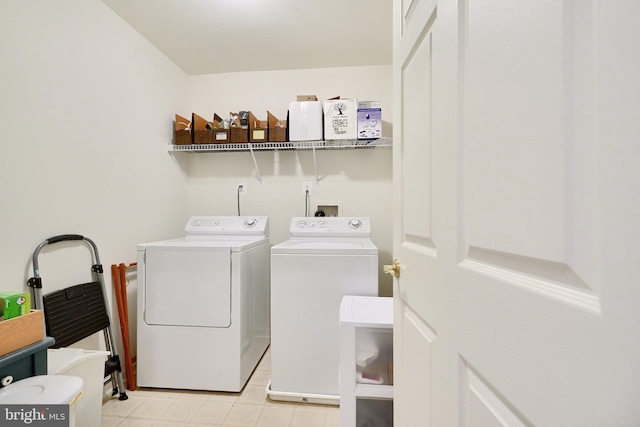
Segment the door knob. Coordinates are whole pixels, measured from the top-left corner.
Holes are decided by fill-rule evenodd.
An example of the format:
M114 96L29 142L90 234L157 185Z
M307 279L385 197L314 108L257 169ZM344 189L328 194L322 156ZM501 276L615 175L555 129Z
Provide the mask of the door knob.
M400 263L398 259L395 259L393 264L391 265L385 265L383 266L384 272L385 274L389 274L395 276L393 277L399 278L400 274Z

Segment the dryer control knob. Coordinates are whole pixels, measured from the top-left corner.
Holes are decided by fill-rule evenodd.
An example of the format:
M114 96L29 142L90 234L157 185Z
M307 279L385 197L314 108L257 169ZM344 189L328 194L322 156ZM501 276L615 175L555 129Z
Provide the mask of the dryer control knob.
M256 225L257 221L254 219L249 219L245 221L245 226L250 227L254 227Z
M361 225L362 224L360 220L358 219L353 219L349 221L349 226L352 228L359 228Z

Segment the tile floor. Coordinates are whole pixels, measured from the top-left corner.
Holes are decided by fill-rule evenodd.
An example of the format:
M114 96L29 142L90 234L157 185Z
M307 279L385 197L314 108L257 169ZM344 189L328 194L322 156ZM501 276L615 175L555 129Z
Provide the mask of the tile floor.
M264 390L270 378L270 354L268 350L242 392L238 393L229 393L175 390L141 389L127 392L128 400L109 399L103 406L101 427L194 427L198 426L209 427L245 427L249 426L272 427L339 427L339 410L337 406L291 403L270 400Z

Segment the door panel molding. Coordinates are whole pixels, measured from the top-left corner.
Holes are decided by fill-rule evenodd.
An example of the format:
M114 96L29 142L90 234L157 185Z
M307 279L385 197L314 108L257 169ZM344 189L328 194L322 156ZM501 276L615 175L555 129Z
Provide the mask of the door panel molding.
M602 290L598 270L598 178L597 107L596 103L597 69L595 1L566 0L561 4L545 0L520 6L505 0L484 9L482 2L458 0L459 90L459 192L459 259L462 266L581 308L596 314L601 314L600 294ZM493 118L481 108L486 94L491 94L494 107ZM531 87L515 84L525 80ZM525 35L540 34L528 40Z
M394 363L401 374L393 387L397 387L400 380L400 397L394 405L394 424L406 426L421 426L428 427L433 424L432 404L433 384L433 373L432 359L433 345L437 338L437 333L418 316L411 308L401 301L397 301L394 306L394 324L401 325L394 334L394 345L402 348L400 360L396 359ZM404 367L410 367L410 374L404 374ZM408 408L422 408L418 413Z
M405 235L402 243L402 247L410 251L414 251L428 256L433 258L437 258L437 251L434 243L432 239L426 237L410 235Z
M601 300L576 273L567 264L535 259L478 248L470 247L467 258L460 262L459 266L470 271L499 280L504 283L518 287L579 308L597 315L601 315Z
M460 356L459 371L459 407L460 427L486 427L491 426L500 427L504 426L515 427L534 427L533 423L528 420L513 404L488 381L477 372L464 358Z
M410 36L410 34L415 34L416 30L415 26L412 26L415 16L421 16L425 13L431 14L431 19L427 20L429 26L435 18L435 12L437 8L437 0L401 0L401 10L402 16L401 33L401 37ZM415 22L425 22L421 19Z
M402 157L405 168L401 171L402 181L401 194L402 214L402 238L406 239L409 235L414 244L423 244L433 249L435 246L432 241L431 230L432 205L431 173L433 166L431 127L431 103L423 101L430 99L432 91L431 70L432 55L431 36L427 31L430 26L426 26L423 34L413 46L410 56L401 70L403 85L402 93L402 141L419 141L419 143L406 144L402 143ZM404 90L404 86L413 88L409 91Z

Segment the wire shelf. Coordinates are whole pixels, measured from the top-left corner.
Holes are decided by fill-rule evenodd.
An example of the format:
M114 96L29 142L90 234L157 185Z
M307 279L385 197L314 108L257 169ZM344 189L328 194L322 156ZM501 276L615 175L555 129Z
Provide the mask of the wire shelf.
M276 151L299 150L312 150L310 149L323 150L355 149L384 147L392 147L392 138L381 138L373 140L339 140L317 141L281 142L251 143L217 144L200 144L178 145L169 145L169 152L222 152L245 151Z

